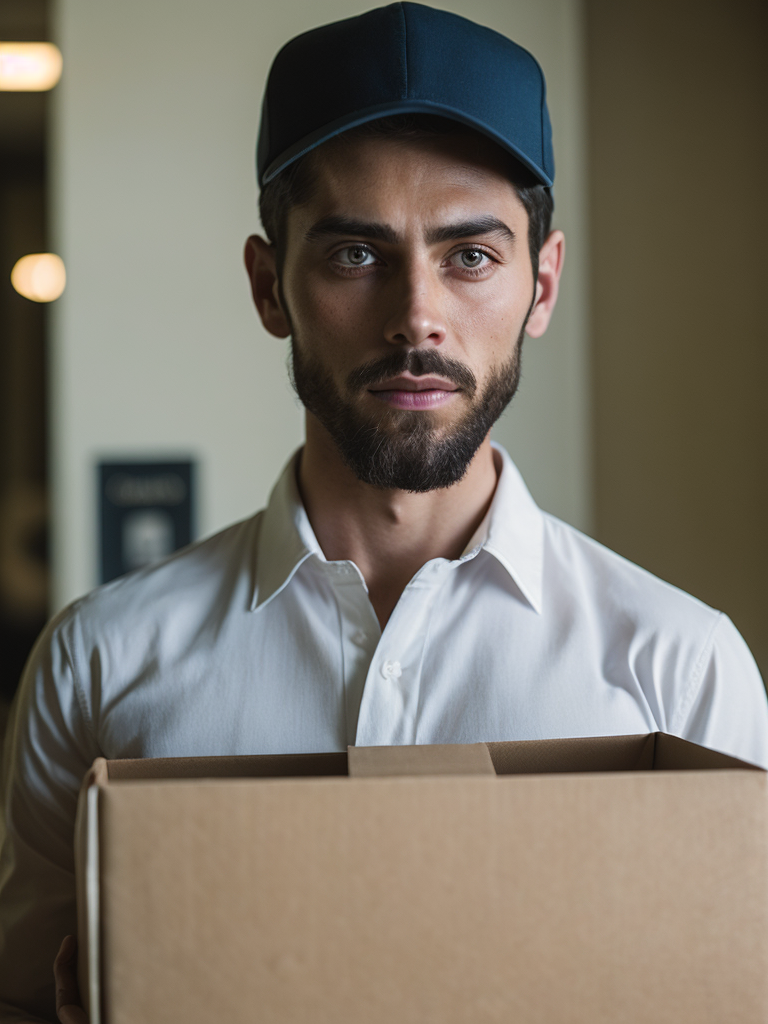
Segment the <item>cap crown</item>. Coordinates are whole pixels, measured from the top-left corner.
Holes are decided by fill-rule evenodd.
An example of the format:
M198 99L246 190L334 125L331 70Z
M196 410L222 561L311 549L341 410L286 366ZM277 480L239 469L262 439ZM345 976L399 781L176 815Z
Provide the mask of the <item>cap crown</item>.
M554 163L544 75L532 54L499 33L454 14L415 3L400 2L303 33L289 42L277 53L270 71L262 111L257 158L259 181L261 186L302 155L341 132L365 122L398 113L431 113L451 118L487 135L521 161L544 186L554 183Z

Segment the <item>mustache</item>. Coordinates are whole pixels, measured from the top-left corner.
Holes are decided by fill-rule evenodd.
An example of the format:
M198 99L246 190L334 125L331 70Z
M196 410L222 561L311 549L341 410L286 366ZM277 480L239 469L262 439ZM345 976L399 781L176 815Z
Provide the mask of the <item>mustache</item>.
M420 351L399 349L380 359L364 365L352 371L347 378L347 386L350 392L354 393L392 378L406 372L416 377L430 375L437 375L455 384L472 398L477 390L477 380L471 370L459 361L443 356L435 348Z

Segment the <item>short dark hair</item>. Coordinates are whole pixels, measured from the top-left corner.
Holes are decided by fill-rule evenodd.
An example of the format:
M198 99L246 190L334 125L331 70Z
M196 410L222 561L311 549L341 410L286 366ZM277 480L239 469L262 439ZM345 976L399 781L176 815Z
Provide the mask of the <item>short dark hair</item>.
M279 267L283 263L287 214L290 208L304 204L312 198L314 184L312 166L313 150L290 165L262 188L259 201L260 218L269 242L277 249ZM554 203L551 189L540 184L529 170L509 154L507 174L528 215L528 244L535 282L538 274L539 253L550 231ZM460 123L440 116L421 114L401 114L378 119L353 128L336 137L340 141L362 138L394 138L413 141L464 133L470 130Z

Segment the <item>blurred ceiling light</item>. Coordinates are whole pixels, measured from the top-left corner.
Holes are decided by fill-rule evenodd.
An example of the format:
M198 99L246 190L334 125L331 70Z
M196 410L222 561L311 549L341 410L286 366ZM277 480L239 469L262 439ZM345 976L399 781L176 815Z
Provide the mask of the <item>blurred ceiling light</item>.
M24 256L15 264L11 273L11 282L15 290L24 297L36 302L49 302L58 298L64 290L66 283L66 273L64 264L60 257L51 253L39 253Z
M0 44L0 91L42 91L52 89L60 79L62 68L62 55L55 45L48 43L33 43L9 42Z

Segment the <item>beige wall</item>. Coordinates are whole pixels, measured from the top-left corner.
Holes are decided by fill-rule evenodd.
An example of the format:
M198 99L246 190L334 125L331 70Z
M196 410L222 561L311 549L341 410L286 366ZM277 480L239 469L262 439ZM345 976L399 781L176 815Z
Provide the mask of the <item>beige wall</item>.
M286 39L304 29L375 6L355 0L285 0L279 4L258 0L130 0L56 0L53 34L64 54L64 76L55 93L52 144L54 244L66 261L70 284L54 312L52 387L53 559L56 608L96 583L95 460L100 456L155 456L189 452L201 460L199 533L206 534L252 512L264 502L275 477L302 435L302 419L285 376L286 346L267 336L256 322L241 261L242 240L257 227L253 153L263 84L272 56ZM521 393L496 433L513 451L541 503L582 527L590 524L590 499L585 308L583 175L582 168L581 10L577 0L445 0L442 6L504 31L537 54L548 77L558 166L557 218L571 239L562 303L547 340L527 342ZM492 88L479 67L471 87Z
M595 526L597 538L659 575L729 613L748 640L766 677L768 670L768 533L766 523L768 434L766 305L766 128L768 7L760 0L586 0L594 343Z

